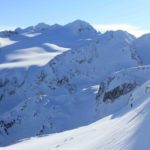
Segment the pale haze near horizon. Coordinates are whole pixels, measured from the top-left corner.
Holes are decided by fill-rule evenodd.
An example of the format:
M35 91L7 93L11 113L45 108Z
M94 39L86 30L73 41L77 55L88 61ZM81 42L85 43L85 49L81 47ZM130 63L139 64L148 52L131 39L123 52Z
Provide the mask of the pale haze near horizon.
M1 22L0 26L0 30L5 30L14 29L18 27L24 28L33 25L35 25L41 22L44 22L51 25L56 23L64 25L77 19L83 20L90 23L92 25L99 31L104 32L108 30L125 30L132 34L136 36L140 36L143 34L150 32L150 20L149 16L150 12L149 5L150 7L150 0L136 0L132 1L128 0L124 1L116 0L107 0L103 1L91 0L93 1L88 0L84 0L80 1L78 0L74 1L66 0L57 1L59 0L52 1L54 0L47 0L43 1L39 0L25 0L27 1L19 0L12 0L14 1L6 0L1 0L1 7L0 13L1 12L0 18Z

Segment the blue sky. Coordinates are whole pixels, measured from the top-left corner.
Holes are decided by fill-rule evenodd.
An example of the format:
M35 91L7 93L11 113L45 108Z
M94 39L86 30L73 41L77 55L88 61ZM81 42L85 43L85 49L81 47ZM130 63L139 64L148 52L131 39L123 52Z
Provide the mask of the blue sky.
M30 25L34 25L40 22L44 22L50 24L58 23L61 24L65 24L74 20L79 19L84 20L94 25L98 29L104 30L111 29L116 29L121 28L127 30L134 30L140 33L149 32L150 30L150 0L0 0L1 4L0 13L0 28L12 28L20 26L22 27L26 27Z

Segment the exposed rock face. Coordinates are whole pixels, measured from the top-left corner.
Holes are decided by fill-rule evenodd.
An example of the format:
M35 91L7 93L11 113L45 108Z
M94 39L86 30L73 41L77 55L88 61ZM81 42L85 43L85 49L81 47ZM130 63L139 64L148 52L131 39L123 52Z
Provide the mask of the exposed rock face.
M97 101L103 102L106 103L112 103L121 96L125 95L132 91L132 90L136 88L137 84L135 81L134 81L127 83L123 83L117 86L110 90L107 90L107 87L108 89L110 83L113 79L113 76L112 78L108 78L106 81L102 82L101 82L98 93L96 97Z
M25 53L29 51L35 55L34 51L45 56L45 52L51 53L50 57L50 62L40 67L36 66L29 65L30 68L25 69L18 68L14 68L3 71L0 75L0 114L2 114L0 117L0 145L3 145L8 133L10 138L6 143L27 137L58 132L89 124L105 116L113 113L127 104L130 93L141 79L145 81L149 76L150 70L148 66L147 75L143 75L144 69L142 69L140 79L136 80L137 74L131 76L131 72L125 74L129 69L126 68L136 67L142 64L140 58L130 44L136 39L131 35L123 31L114 31L108 32L100 36L89 24L81 21L76 21L65 26L61 26L57 25L50 27L44 24L40 24L35 27L32 26L25 29L18 29L14 32L9 32L5 35L10 36L14 33L13 41L20 41L12 45L4 47L0 59L0 63L5 63L7 56L12 56L19 53L22 54L19 58L10 59L11 63L17 62L17 64L22 62L21 56ZM120 75L113 74L113 75L104 80L108 75L121 71ZM31 62L34 57L27 53L30 57ZM34 60L38 60L44 56L39 56ZM58 55L54 55L52 54L58 51ZM122 73L121 69L125 69L126 70ZM30 35L35 35L32 37L27 37ZM26 133L22 130L25 129ZM142 78L147 77L146 79ZM100 81L101 83L99 88Z
M11 96L15 94L18 89L24 85L25 81L26 80L19 81L16 77L8 78L7 77L4 79L0 79L0 101L2 101L3 100L5 96Z
M125 83L116 87L110 91L109 91L105 93L103 98L103 102L107 103L108 102L112 102L116 100L114 99L118 99L117 98L130 92L136 87L136 83L135 82L133 83Z
M98 94L96 95L96 99L98 102L100 98L101 99L103 95L104 97L104 93L105 93L107 88L111 82L115 77L111 76L113 77L108 77L108 79L104 81L101 82L99 88Z
M10 37L14 35L18 34L17 31L1 31L0 33L0 37Z
M12 127L15 123L15 120L13 120L9 122L5 122L4 120L0 120L0 124L1 130L2 128L7 135L9 134L8 129ZM3 132L1 131L0 131L1 134Z

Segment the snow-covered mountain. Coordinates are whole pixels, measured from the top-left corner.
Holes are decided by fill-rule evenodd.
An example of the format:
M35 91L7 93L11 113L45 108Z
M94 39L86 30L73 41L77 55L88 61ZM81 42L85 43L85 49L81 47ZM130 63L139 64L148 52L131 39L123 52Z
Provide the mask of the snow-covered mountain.
M59 54L60 54L66 50L72 49L76 49L91 42L92 40L96 39L100 36L99 35L94 28L87 23L79 20L65 26L55 25L49 26L45 24L41 23L35 26L33 26L23 29L17 29L14 31L5 31L0 33L0 41L1 45L0 58L0 68L4 69L5 68L27 67L29 67L35 65L42 66L49 62L52 59ZM79 31L81 28L82 32Z
M43 23L23 29L18 28L14 31L5 31L0 33L0 41L1 45L0 50L0 132L0 146L7 146L25 138L58 132L76 128L81 126L90 124L104 117L108 115L114 114L124 108L130 106L131 100L137 98L133 98L134 92L137 93L136 90L141 89L149 79L150 68L147 59L144 55L148 55L148 50L143 54L140 50L144 44L143 48L148 47L149 43L145 40L140 40L144 37L137 39L132 35L124 31L109 31L103 34L98 33L90 24L80 20L77 20L64 26L55 24L51 26ZM88 126L84 130L91 129L93 125ZM127 116L130 109L126 108ZM142 100L148 101L146 98ZM98 124L102 124L100 120ZM105 119L111 121L110 119ZM69 132L74 132L74 130Z
M52 27L49 25L44 23L40 23L35 26L31 26L24 29L18 28L14 31L17 33L31 33L42 32L46 30L48 30Z
M133 45L134 49L136 49L137 52L140 56L143 61L143 63L148 65L149 63L150 65L150 58L149 60L150 50L150 41L149 43L150 39L150 34L146 34L142 36L134 41Z
M73 130L60 133L53 134L43 137L37 138L31 138L14 145L1 149L4 150L34 150L32 149L41 150L49 149L52 150L77 150L75 149L82 150L107 150L111 149L116 150L149 150L149 140L150 134L149 129L150 129L149 125L150 121L149 117L150 113L149 104L150 106L150 81L147 81L144 83L133 92L129 102L127 106L123 109L88 126L78 128ZM132 108L131 106L132 103Z

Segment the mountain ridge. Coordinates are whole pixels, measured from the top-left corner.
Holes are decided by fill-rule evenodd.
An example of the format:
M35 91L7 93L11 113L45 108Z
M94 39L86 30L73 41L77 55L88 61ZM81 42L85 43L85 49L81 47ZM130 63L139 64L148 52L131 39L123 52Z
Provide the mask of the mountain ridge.
M114 114L125 107L129 105L129 100L137 89L143 86L149 79L149 68L145 55L148 55L148 51L144 51L144 57L140 52L143 45L149 48L148 38L136 38L125 31L109 31L103 34L99 34L94 28L84 21L78 20L63 26L56 25L52 26L45 24L40 24L34 27L33 26L25 29L13 32L7 32L6 36L0 38L0 43L3 42L3 44L0 48L0 105L2 109L0 111L0 146L7 146L16 142L22 139L34 136L41 136L46 134L60 132L91 124L92 123L99 120L108 115ZM138 41L142 39L142 44Z

